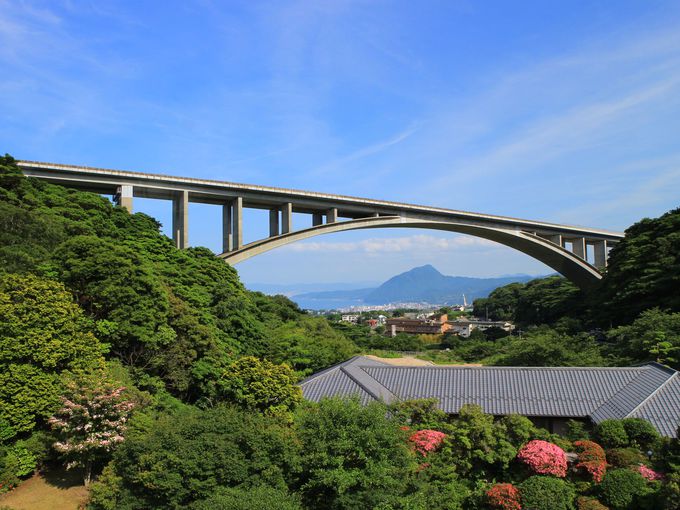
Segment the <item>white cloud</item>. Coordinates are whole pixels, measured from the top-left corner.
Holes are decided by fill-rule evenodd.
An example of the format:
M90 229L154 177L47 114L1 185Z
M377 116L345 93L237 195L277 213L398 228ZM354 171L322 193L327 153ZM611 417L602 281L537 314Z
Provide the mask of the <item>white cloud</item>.
M368 254L415 252L420 251L430 253L437 253L459 251L485 250L499 248L501 246L489 240L467 236L458 236L444 238L421 234L407 237L389 238L373 238L349 242L330 242L316 241L295 243L282 248L284 250L299 252L352 252Z

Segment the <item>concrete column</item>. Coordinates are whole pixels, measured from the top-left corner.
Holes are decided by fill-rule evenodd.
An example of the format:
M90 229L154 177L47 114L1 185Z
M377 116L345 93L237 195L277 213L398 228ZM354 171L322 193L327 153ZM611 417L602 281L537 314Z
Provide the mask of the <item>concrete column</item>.
M133 212L133 185L122 185L118 187L117 192L114 198L116 205L123 207L127 209L129 213Z
M584 260L586 260L586 242L585 238L575 238L571 239L573 246L573 253Z
M280 233L279 210L278 208L274 208L269 210L269 228L270 232L269 236L272 237L278 236Z
M188 230L188 219L189 197L188 191L179 191L173 199L173 240L177 248L183 249L189 247Z
M378 217L381 215L377 212L375 212L371 214L371 217Z
M323 214L319 213L313 213L312 218L312 225L315 226L322 225L323 223Z
M337 222L338 215L338 211L337 208L329 208L327 212L327 223L333 223Z
M227 203L222 205L222 217L223 239L223 249L222 247L223 254L232 250L233 243L232 226L232 207L231 203Z
M243 201L242 197L236 197L232 203L232 250L239 250L243 245L243 232L242 221Z
M546 239L557 245L561 247L563 247L563 242L562 235L558 234L554 235L549 235L545 236Z
M606 247L606 241L604 240L593 242L594 252L594 265L599 268L606 267L607 260Z
M282 234L291 233L293 228L292 221L292 203L285 203L282 207Z

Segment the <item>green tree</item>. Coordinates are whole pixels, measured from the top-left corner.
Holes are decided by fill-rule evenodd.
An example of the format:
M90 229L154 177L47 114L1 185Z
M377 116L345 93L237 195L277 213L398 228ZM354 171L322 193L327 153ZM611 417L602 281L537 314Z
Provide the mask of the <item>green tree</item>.
M302 400L302 393L300 387L296 383L297 377L287 364L278 365L265 360L260 360L254 357L243 357L233 362L227 366L218 383L221 397L251 410L256 410L270 415L279 416L286 415L296 407Z
M0 276L0 418L17 432L33 429L37 420L48 418L58 406L62 387L60 375L66 371L85 370L102 365L105 348L92 333L92 324L73 301L71 294L60 283L31 275L8 275Z
M680 312L672 313L662 311L658 308L652 308L641 313L639 317L630 324L610 330L607 334L608 339L615 343L617 351L622 355L635 361L641 361L654 360L680 369Z
M278 420L224 405L203 411L190 407L152 417L142 413L132 418L125 442L115 451L112 462L98 483L93 484L92 508L96 510L150 508L179 509L214 496L220 488L241 488L245 490L264 485L284 492L299 468L298 445L289 428L281 424Z
M680 208L669 211L656 219L643 219L625 230L625 238L610 251L607 271L596 299L603 304L598 309L601 320L605 323L626 324L632 321L645 310L657 307L674 312L680 312L680 294L676 291L680 285Z
M363 407L357 399L347 400L335 399L323 399L319 404L307 403L299 407L295 420L295 428L302 447L302 464L304 468L300 476L299 487L305 504L311 508L345 509L372 508L379 504L393 501L407 490L407 480L415 462L414 456L407 448L405 432L400 429L397 421L387 415L386 406L375 402Z

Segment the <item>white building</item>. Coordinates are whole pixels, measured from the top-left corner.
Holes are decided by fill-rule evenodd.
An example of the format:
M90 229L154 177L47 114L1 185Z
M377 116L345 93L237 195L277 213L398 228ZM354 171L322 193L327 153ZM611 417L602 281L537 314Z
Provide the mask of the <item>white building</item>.
M360 315L352 314L343 314L341 317L341 322L348 322L356 325L359 319Z
M459 317L454 320L448 322L451 326L450 332L464 338L468 338L474 329L479 329L480 331L484 331L490 328L499 328L509 333L513 331L515 327L511 322L505 321L497 321L470 319L466 317Z

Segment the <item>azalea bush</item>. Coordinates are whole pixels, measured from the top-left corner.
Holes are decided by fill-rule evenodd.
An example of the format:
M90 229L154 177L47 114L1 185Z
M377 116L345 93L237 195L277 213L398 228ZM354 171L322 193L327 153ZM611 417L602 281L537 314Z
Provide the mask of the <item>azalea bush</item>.
M660 480L664 480L664 475L660 473L655 471L643 464L638 465L638 472L646 479L651 481Z
M501 483L493 486L486 492L487 500L490 506L503 510L521 510L520 495L519 490L513 485L509 483Z
M517 457L519 460L531 468L536 474L549 475L560 477L565 477L567 470L567 460L565 452L558 446L552 443L541 440L532 440L519 450Z
M596 443L591 441L577 441L573 442L578 454L578 461L575 466L578 469L584 470L590 474L595 482L600 483L605 475L607 466L605 453L602 447Z
M441 445L447 435L441 432L434 430L424 429L426 430L421 430L414 433L409 437L409 441L413 444L415 451L425 456L430 452L437 450Z

